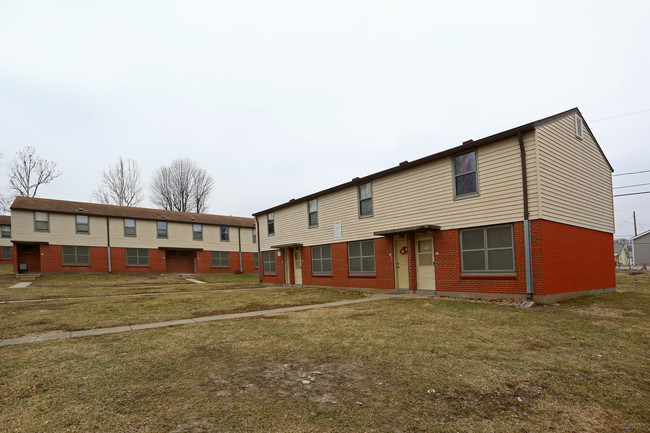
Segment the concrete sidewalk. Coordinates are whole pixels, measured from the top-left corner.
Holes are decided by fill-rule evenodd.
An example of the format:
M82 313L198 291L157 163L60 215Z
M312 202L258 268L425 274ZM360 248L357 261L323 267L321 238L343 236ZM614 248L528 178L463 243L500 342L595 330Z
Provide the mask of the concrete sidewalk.
M290 312L332 307L377 301L387 299L394 298L394 296L386 295L374 295L366 298L318 304L289 307L240 313L225 314L195 318L134 325L69 332L63 332L24 336L10 339L0 340L0 346L15 345L34 342L58 339L66 339L89 336L119 333L132 331L167 327L195 323L253 317L271 315Z

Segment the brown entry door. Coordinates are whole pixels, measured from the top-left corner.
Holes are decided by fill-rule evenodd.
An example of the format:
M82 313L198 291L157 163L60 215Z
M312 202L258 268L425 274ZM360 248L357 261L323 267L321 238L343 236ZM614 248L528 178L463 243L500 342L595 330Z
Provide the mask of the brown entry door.
M194 273L194 251L174 250L167 250L166 255L166 263L167 273Z

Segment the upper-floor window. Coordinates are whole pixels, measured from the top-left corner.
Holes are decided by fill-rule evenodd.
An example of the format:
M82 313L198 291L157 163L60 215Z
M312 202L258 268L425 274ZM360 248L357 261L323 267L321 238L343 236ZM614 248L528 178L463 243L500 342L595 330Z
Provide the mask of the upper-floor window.
M478 193L477 180L477 175L476 152L473 151L454 157L454 196L457 197L472 194Z
M372 182L367 182L369 183L362 184L358 186L359 215L360 216L373 216L372 186Z
M38 231L49 231L49 214L46 212L35 212L35 230Z
M257 244L257 239L256 228L253 228L252 233L252 242L253 244Z
M325 245L321 246L311 246L312 266L312 274L319 274L332 275L332 269L331 246L329 245Z
M268 235L274 235L275 232L274 227L274 213L272 212L267 215L267 221Z
M203 240L203 228L202 224L193 224L193 240Z
M223 241L229 241L229 227L227 226L221 226L220 229L220 240Z
M375 274L376 271L375 266L374 240L366 240L368 241L348 242L349 274Z
M87 215L76 215L76 233L79 234L89 234L89 216Z
M498 226L460 230L461 257L462 273L515 273L514 252L513 225L502 225Z
M136 223L135 219L128 218L124 218L124 236L136 237Z
M314 227L318 226L318 199L308 200L308 223L309 227Z
M168 236L168 226L166 221L157 221L157 237L160 238L167 238Z
M10 238L11 236L11 226L9 225L4 225L0 226L1 237L4 238Z

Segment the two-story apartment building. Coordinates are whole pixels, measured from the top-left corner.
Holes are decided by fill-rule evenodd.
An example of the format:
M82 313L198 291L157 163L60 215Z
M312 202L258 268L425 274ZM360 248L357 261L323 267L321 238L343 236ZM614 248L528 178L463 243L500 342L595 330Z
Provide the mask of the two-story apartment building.
M11 239L16 272L98 272L135 273L180 273L257 272L257 250L254 220L250 218L179 212L145 208L127 207L36 198L18 197L11 206Z
M542 302L615 290L615 272L612 257L614 228L611 167L580 111L577 108L477 140L469 140L456 147L336 186L255 213L259 235L261 257L260 280L267 283L381 289L429 290L441 295L471 297L529 298ZM571 252L571 260L566 260L567 252Z
M0 264L12 264L12 253L11 232L11 220L10 216L0 215Z

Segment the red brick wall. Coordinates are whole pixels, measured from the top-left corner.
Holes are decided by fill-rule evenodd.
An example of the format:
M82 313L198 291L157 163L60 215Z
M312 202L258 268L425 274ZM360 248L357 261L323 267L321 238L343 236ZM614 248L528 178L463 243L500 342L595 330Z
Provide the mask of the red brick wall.
M502 294L526 294L525 262L524 251L524 239L523 222L513 223L515 247L515 263L516 275L461 275L460 237L459 230L447 230L434 232L435 269L436 285L436 291Z
M311 266L311 247L302 247L302 262L303 285L316 285L334 287L354 287L363 288L394 289L394 274L392 252L392 238L387 238L374 239L376 275L350 275L348 271L348 250L347 243L343 242L331 244L332 262L332 275L312 275ZM263 282L271 283L275 281L267 276L263 276ZM277 261L278 272L283 274L282 263Z
M90 265L62 265L62 247L59 245L40 245L41 261L41 272L61 272L74 273L97 272L108 272L108 268L107 251L105 247L89 247L90 259Z
M239 271L239 252L229 252L229 267L211 267L211 251L197 251L196 255L197 257L197 273L234 273ZM253 253L249 252L242 252L242 271L245 273L257 273L257 268L254 267L254 262Z
M112 272L117 273L157 273L161 274L166 273L165 252L164 250L156 249L149 249L149 266L126 266L126 248L121 248L111 247L111 260ZM93 259L91 254L91 263Z
M588 290L605 289L616 287L614 259L613 234L542 220L534 220L531 226L531 232L533 240L533 255L534 269L533 273L535 294L540 295L547 295Z

